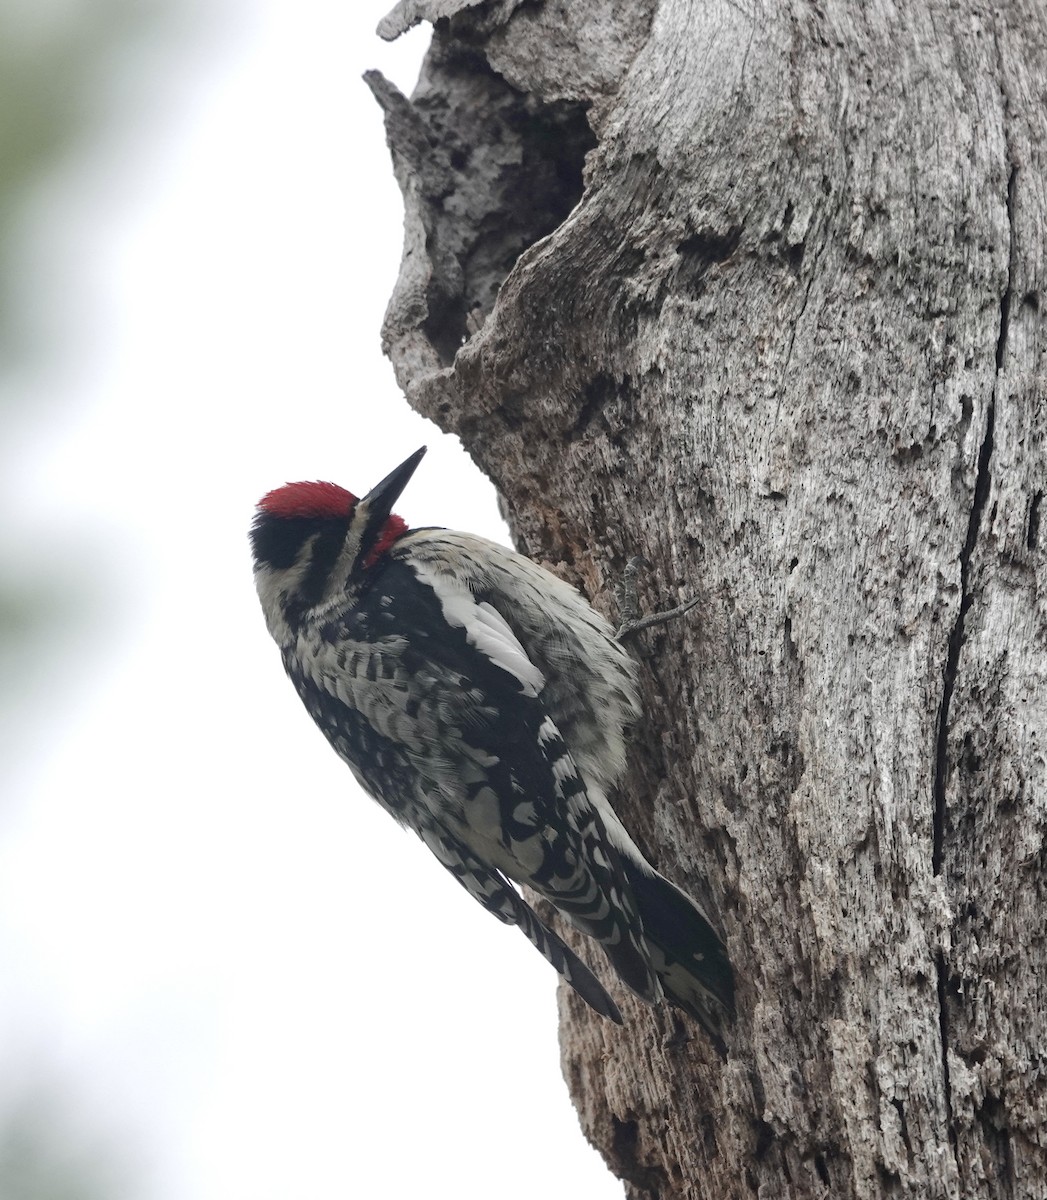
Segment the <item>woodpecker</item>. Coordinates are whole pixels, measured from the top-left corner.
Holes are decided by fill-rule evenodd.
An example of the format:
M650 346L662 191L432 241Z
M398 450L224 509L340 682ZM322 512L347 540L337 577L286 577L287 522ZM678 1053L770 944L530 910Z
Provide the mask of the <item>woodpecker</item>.
M610 805L626 767L626 733L640 715L634 663L605 620L569 585L527 558L480 537L438 528L410 529L392 510L424 454L423 446L361 499L328 481L291 483L270 492L259 502L251 531L256 586L269 630L304 706L365 790L399 822L413 830L466 890L501 922L517 925L578 994L597 1012L621 1025L620 1009L590 969L536 913L513 885L525 885L552 905L570 924L599 943L620 980L648 1003L666 998L700 1022L722 1051L724 1025L733 1015L733 977L724 946L701 907L648 863Z

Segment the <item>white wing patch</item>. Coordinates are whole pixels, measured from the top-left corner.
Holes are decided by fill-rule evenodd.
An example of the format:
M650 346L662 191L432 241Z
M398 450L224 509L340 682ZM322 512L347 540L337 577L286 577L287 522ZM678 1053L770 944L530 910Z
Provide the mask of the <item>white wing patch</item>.
M564 756L556 760L552 767L553 778L557 784L561 784L567 779L577 777L577 771L575 765L569 755L565 754Z
M550 717L546 716L537 732L539 743L542 745L554 739L559 739L561 735Z
M519 679L526 694L537 696L545 686L545 678L541 671L532 663L523 647L505 620L492 606L485 602L478 604L472 601L472 622L465 622L467 639L495 663Z
M444 617L451 626L464 629L467 641L492 662L518 680L525 695L536 697L546 685L545 677L529 658L524 648L500 613L486 602L478 603L470 590L463 584L446 575L430 570L426 565L412 560L410 565L420 579L432 589L440 602Z

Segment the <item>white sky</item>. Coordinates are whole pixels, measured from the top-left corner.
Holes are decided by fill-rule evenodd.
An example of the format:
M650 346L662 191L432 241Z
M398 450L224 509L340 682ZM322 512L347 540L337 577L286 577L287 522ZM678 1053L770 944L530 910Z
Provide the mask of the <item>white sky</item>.
M6 433L7 562L25 579L66 563L79 586L47 667L27 684L0 830L0 1110L39 1086L65 1093L67 1134L124 1162L133 1200L323 1200L347 1197L619 1198L621 1189L582 1139L559 1072L553 972L521 936L482 913L424 849L359 792L298 703L265 631L251 583L246 531L255 499L290 478L330 478L364 491L424 441L431 450L398 508L410 523L461 526L505 540L491 490L456 444L408 410L379 351L378 329L400 257L401 206L384 143L380 114L359 75L376 65L409 92L428 32L387 48L372 32L391 0L216 0L205 10L183 13L108 81L121 128L95 143L39 198L28 261L44 287L33 300L64 349L48 367L4 384L17 398L20 425Z

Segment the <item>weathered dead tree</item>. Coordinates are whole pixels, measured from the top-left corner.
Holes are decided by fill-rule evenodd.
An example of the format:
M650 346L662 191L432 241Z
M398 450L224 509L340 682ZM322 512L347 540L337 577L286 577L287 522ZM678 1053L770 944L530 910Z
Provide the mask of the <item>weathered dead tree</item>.
M647 725L637 734L629 792L618 808L658 864L718 913L738 975L739 1014L726 1063L681 1017L626 1001L623 1031L562 995L563 1066L585 1130L635 1197L1047 1197L1047 566L1043 293L1047 173L1047 10L1033 0L984 7L971 0L786 0L772 4L676 0L404 0L380 28L389 37L422 18L436 22L433 45L411 102L374 76L406 205L406 250L384 337L410 403L457 435L500 489L518 546L572 579L605 610L627 558L641 552L655 565L645 584L650 604L701 595L693 615L640 637Z

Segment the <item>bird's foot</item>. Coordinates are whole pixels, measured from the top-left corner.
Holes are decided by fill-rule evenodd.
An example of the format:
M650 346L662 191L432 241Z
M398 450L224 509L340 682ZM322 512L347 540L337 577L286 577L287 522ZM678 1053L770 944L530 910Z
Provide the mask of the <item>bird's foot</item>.
M634 556L627 564L621 580L615 585L615 595L619 613L620 624L614 635L620 642L645 629L661 624L682 616L697 605L699 597L695 597L672 609L640 617L636 581L640 567L650 567L650 563L641 556Z

